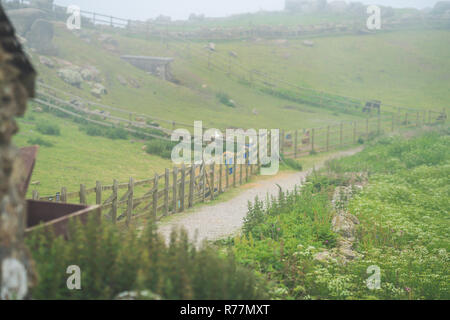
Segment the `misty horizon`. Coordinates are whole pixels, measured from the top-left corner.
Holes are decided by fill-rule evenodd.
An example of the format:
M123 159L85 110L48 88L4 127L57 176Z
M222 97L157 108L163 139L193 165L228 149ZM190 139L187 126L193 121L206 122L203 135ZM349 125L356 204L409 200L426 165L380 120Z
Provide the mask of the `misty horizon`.
M155 18L161 15L168 16L175 20L187 20L190 14L203 14L207 17L219 18L239 14L254 13L260 11L282 11L284 8L285 0L249 0L245 1L237 0L229 0L226 2L222 2L206 0L190 0L189 2L182 0L168 0L158 3L153 3L141 0L128 0L126 3L121 0L99 0L95 1L85 0L56 0L55 4L66 6L75 5L86 11L92 11L127 19L144 20ZM438 0L363 0L355 2L361 2L365 4L375 4L400 8L411 8L422 9L428 7L433 7ZM346 1L347 3L356 1Z

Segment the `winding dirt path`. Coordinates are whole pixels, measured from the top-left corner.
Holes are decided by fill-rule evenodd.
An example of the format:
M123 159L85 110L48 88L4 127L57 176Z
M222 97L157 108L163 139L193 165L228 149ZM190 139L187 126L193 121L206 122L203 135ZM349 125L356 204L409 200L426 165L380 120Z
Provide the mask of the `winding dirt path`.
M277 196L279 191L277 184L284 190L293 190L296 185L301 185L305 179L311 172L311 170L293 173L282 173L269 179L255 182L248 186L250 187L237 196L227 201L211 205L206 205L187 213L172 217L169 221L162 221L158 226L159 233L165 237L167 242L173 229L178 229L183 228L188 232L189 238L198 245L205 240L212 241L222 239L235 234L240 230L243 224L243 220L247 213L248 205L248 201L253 202L257 196L260 199L266 199L267 195ZM361 151L364 148L360 147L352 150L339 152L315 164L315 168L318 169L324 165L325 161L336 158L353 155Z

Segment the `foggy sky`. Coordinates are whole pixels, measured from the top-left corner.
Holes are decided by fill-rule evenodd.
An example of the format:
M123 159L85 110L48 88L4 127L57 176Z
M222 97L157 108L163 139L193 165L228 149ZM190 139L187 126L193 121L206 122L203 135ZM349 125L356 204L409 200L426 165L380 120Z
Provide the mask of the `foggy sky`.
M209 17L221 17L228 16L232 14L252 12L256 12L260 10L265 10L269 11L280 10L284 8L284 0L55 0L56 4L67 6L70 5L78 5L82 10L89 11L93 11L105 14L128 19L145 20L149 18L155 18L161 14L172 17L172 19L187 19L191 13L204 14ZM432 7L439 0L350 0L371 4L389 5L395 7L412 7L419 8Z

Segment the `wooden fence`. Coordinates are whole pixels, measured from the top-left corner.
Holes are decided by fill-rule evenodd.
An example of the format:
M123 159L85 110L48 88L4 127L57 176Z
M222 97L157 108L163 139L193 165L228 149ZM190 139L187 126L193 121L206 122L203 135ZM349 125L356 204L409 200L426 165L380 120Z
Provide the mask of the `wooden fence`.
M112 222L123 221L128 226L131 220L144 216L157 220L169 215L184 211L198 203L214 200L217 196L227 191L250 181L251 177L258 174L261 166L260 162L254 164L249 161L252 152L258 152L256 145L241 153L234 153L231 157L225 154L223 163L216 164L215 162L196 164L168 169L162 174L155 174L154 178L136 181L131 177L127 183L120 183L115 179L112 185L104 185L99 181L91 188L81 183L79 191L69 192L66 187L62 187L60 191L53 196L40 197L38 191L33 191L33 199L44 201L68 202L84 204L96 204L101 206L104 217ZM241 155L244 161L237 161ZM267 152L267 146L263 151Z
M259 151L256 144L239 153L224 154L222 164L214 162L175 167L148 179L136 181L131 177L127 183L120 183L115 179L111 185L104 185L98 180L95 186L88 187L84 184L80 184L80 189L74 192L69 192L65 186L59 192L51 196L40 197L38 191L33 191L33 199L45 201L70 202L84 204L96 204L101 206L105 218L115 223L123 220L128 227L131 220L144 216L157 220L172 214L182 212L198 203L204 203L231 189L248 182L252 176L258 175L261 168L260 151L270 154L272 148L270 136L267 136L267 144ZM354 122L343 122L338 125L310 129L290 130L280 130L280 152L284 157L293 158L299 158L313 152L324 152L361 143L360 139L367 139L371 136L392 132L401 128L410 128L446 122L446 112L423 111L412 113L400 113L387 117L368 118L364 121ZM257 163L250 163L251 154L256 156ZM238 157L243 157L244 161L238 161Z
M280 141L280 153L286 157L297 158L315 152L326 152L335 149L353 145L364 142L374 136L395 131L400 128L417 127L434 124L446 121L447 117L445 108L442 112L430 111L421 111L407 112L400 108L398 113L370 118L360 121L355 121L351 122L347 121L337 124L318 128L294 130L281 130Z

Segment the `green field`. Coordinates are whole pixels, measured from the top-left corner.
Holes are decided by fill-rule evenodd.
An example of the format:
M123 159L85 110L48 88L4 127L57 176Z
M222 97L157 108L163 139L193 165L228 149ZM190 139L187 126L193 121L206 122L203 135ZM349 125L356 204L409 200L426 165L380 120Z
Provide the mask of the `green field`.
M169 121L156 120L160 125L172 129L171 120L188 124L200 119L206 127L282 128L288 130L335 125L345 120L364 120L366 116L359 108L347 109L331 101L318 106L317 102L330 97L329 93L355 97L363 103L371 99L381 100L385 112L395 111L397 106L422 109L448 110L450 103L450 55L449 30L415 30L377 33L372 35L323 36L313 39L314 47L303 46L303 39L287 40L268 40L260 39L216 42L216 52L211 53L209 68L207 42L191 42L172 37L165 42L160 39L140 39L121 30L111 35L118 43L117 51L105 50L97 39L101 31L85 29L80 37L68 31L62 23L56 23L54 43L58 49L58 58L82 67L94 66L100 70L108 94L98 100L90 94L90 87L85 83L79 88L68 85L57 77L57 68L48 68L40 63L38 54L30 52L40 78L46 84L75 95L107 105ZM36 114L37 119L44 118L51 122L59 123L62 130L61 137L48 137L56 146L41 148L33 180L39 180L42 184L36 187L42 194L53 193L62 186L78 188L80 183L92 184L95 180L110 181L114 178L124 182L131 176L147 178L171 164L158 157L145 154L140 143L87 136L69 121L46 115ZM177 83L163 81L136 68L119 59L124 54L174 57L173 73ZM14 139L19 146L27 146L33 125L26 121L21 121L21 133ZM121 85L118 76L137 81L141 88ZM228 106L220 101L218 94L224 94L235 102L235 107ZM238 24L245 25L245 16L241 16ZM274 14L272 19L277 22L280 17ZM229 51L235 52L237 57L230 57ZM273 16L264 13L264 19ZM124 113L112 112L123 117ZM307 88L300 90L292 86Z
M37 113L29 111L24 119L19 121L21 130L15 138L15 143L19 146L30 145L29 140L39 138L46 142L53 143L51 147L41 146L39 151L36 165L31 182L39 181L40 185L32 185L29 189L29 196L32 190L37 190L41 196L55 195L64 186L71 192L78 191L82 182L89 188L94 187L98 179L105 185L111 185L114 178L121 182L127 182L131 176L137 180L152 178L156 172L160 174L166 168L171 167L172 163L159 157L150 155L141 149L145 144L132 137L128 140L114 140L103 137L92 137L80 131L78 125L69 120L58 118L52 115ZM36 130L36 125L41 122L52 123L58 123L61 131L59 136L51 136L42 134Z

